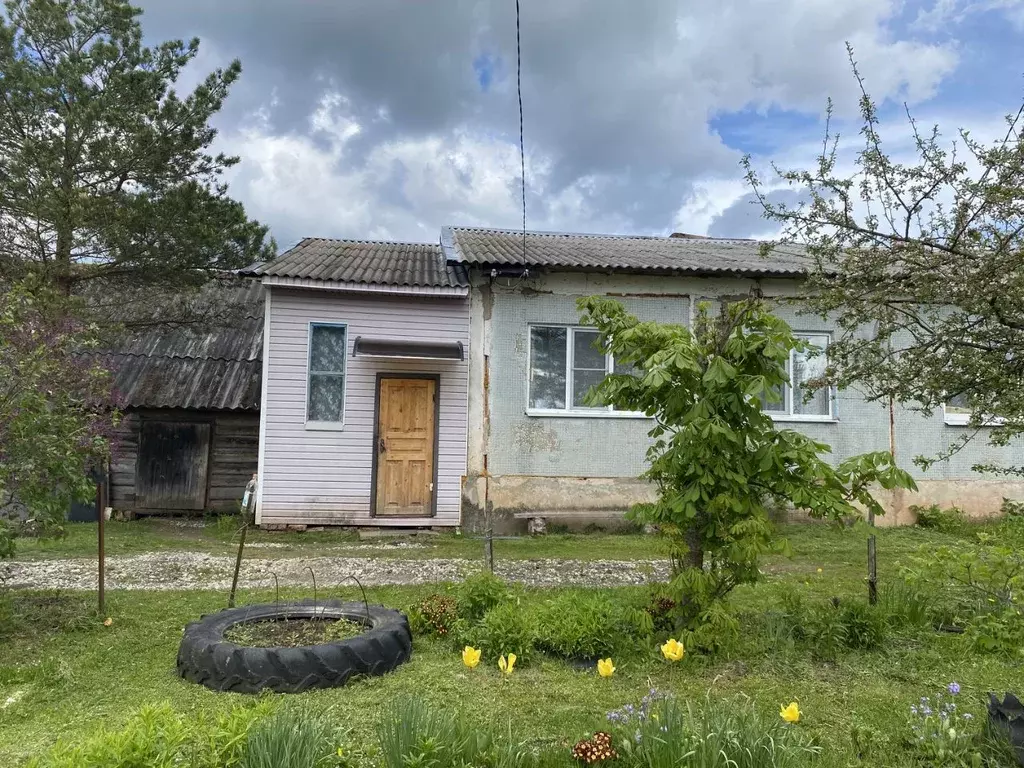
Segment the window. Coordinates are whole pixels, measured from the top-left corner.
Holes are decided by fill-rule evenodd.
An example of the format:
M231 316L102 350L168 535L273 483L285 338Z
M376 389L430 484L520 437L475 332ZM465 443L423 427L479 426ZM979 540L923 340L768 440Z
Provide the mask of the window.
M309 335L306 423L342 424L344 415L345 370L346 350L346 325L311 323Z
M947 425L966 425L969 423L972 411L971 410L967 393L962 393L948 399L943 406L944 416L944 420Z
M804 333L794 333L796 337L807 342L821 352L792 350L786 368L791 384L784 387L778 402L768 402L766 398L762 400L764 410L774 418L785 420L829 420L833 419L831 394L828 387L817 389L808 397L809 383L825 375L826 359L824 352L829 344L828 334Z
M943 406L944 424L951 426L970 426L973 411L971 404L971 398L969 393L962 393L947 399ZM1005 424L1005 417L988 416L983 419L981 426L994 427Z
M589 406L585 401L587 392L602 381L607 374L628 372L630 367L616 366L611 354L602 352L597 346L599 334L595 329L561 326L531 326L529 345L529 384L528 407L530 411L570 411L579 414L600 415L615 411L611 406Z

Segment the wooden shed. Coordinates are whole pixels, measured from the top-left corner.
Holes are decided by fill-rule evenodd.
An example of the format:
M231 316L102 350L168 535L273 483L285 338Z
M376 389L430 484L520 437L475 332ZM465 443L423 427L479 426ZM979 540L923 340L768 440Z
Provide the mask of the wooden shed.
M110 504L114 509L139 514L197 514L207 511L236 511L248 480L257 471L264 314L263 290L257 280L229 277L214 280L202 289L201 301L216 309L216 321L131 333L103 358L114 375L114 389L121 402L123 416L111 461Z

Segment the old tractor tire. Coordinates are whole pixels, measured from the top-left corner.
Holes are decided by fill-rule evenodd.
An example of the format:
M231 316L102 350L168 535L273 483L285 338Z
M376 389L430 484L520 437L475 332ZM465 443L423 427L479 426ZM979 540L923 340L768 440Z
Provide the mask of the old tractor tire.
M407 618L397 610L354 602L326 601L299 602L248 606L224 610L191 623L186 627L177 656L177 671L182 678L217 691L256 693L263 690L294 694L308 689L344 686L353 676L372 676L386 674L409 659L411 654L411 634ZM259 647L241 646L224 639L224 633L236 624L286 619L344 619L368 625L368 630L357 636L323 644L295 647Z

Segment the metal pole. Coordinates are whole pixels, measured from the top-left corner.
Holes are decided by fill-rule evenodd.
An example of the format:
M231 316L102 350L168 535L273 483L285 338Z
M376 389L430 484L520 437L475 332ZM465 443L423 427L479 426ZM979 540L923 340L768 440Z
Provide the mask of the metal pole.
M489 572L494 573L493 542L493 529L489 527L484 540L484 550L486 566Z
M101 616L105 614L105 511L102 505L103 500L102 481L98 477L96 485L96 502L98 517L98 609Z
M235 564L232 583L228 603L228 608L235 608L236 593L239 577L244 547L248 525L247 519L241 527L240 538Z

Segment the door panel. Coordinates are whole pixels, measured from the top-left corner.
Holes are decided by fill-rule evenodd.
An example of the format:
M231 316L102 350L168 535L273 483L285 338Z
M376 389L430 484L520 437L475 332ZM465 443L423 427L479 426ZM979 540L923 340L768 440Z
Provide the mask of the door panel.
M140 427L135 506L141 509L164 510L201 510L205 509L211 427L209 423L143 421Z
M436 414L437 381L433 379L381 378L379 384L378 401L377 468L375 514L379 516L431 516L433 512Z

